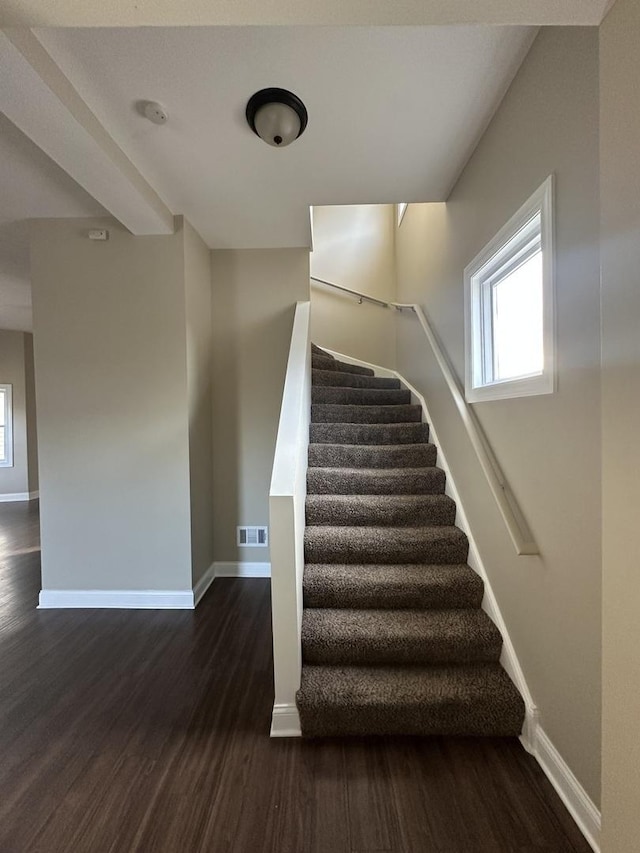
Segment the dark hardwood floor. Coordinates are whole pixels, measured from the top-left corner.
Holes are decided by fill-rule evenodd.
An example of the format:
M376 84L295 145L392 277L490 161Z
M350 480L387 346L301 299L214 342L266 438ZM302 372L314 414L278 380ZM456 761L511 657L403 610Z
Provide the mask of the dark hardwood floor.
M464 739L271 740L268 735L272 702L272 677L269 584L266 580L217 580L196 612L146 611L36 611L39 569L37 504L0 504L0 853L190 853L194 851L248 853L379 853L586 853L590 850L535 761L514 741Z

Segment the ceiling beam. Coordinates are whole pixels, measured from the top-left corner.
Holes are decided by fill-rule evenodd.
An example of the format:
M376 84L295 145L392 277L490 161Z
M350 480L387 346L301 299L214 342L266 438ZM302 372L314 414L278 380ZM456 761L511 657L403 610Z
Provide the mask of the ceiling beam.
M166 234L173 233L173 214L113 139L33 33L27 29L10 29L0 32L0 111L130 231L137 235Z
M383 0L376 2L369 0L217 0L140 0L111 0L101 3L71 0L4 0L1 26L45 27L50 26L126 26L243 25L435 25L458 24L553 25L599 25L610 0Z

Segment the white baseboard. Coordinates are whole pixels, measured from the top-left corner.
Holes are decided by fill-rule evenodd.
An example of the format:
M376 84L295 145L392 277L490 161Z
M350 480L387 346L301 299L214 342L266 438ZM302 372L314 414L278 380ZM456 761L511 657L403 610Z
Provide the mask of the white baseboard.
M81 608L94 609L103 608L126 609L194 609L194 590L70 590L42 589L40 593L38 609L72 609Z
M530 741L526 748L533 754L589 844L596 853L600 853L601 814L567 764L539 724L531 734Z
M270 563L250 562L216 562L213 564L215 571L215 577L263 578L271 578L271 567Z
M301 728L299 714L296 704L274 704L272 716L272 721L270 733L270 737L301 737Z
M19 502L33 500L39 498L39 494L38 490L33 492L13 493L0 494L0 502Z
M215 565L213 562L199 580L194 587L193 591L194 607L197 606L209 588L215 577Z

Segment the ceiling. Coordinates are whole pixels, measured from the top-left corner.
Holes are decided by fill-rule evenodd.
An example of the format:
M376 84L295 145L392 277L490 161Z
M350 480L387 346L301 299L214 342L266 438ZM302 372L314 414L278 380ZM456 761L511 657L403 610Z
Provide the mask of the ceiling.
M248 27L72 29L37 30L35 34L115 141L172 212L184 214L212 248L254 248L309 245L309 205L444 200L519 66L536 32L532 27L455 26L451 27ZM302 137L285 150L270 148L252 134L243 116L248 96L268 85L292 89L305 101L310 124ZM167 125L155 126L143 118L135 107L138 99L159 100L170 114Z
M29 271L28 219L35 217L79 217L105 214L104 209L71 178L0 113L0 328L24 331L31 330L31 301Z

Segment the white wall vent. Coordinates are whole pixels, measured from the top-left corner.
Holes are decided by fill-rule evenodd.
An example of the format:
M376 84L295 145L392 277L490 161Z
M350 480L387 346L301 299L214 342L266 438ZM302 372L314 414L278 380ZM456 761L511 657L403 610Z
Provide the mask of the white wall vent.
M265 526L243 526L237 528L237 545L249 547L263 547L268 545L268 528Z

